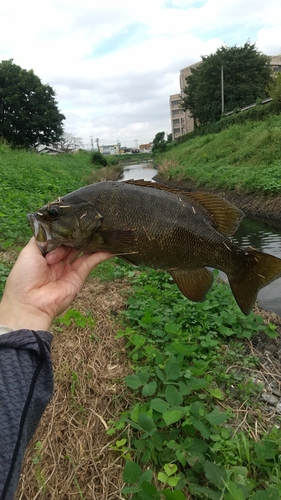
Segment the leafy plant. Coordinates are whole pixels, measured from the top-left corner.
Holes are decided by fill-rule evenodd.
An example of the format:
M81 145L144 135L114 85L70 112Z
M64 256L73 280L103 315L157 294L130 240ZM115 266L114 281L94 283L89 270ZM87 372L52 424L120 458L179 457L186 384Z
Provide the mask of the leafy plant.
M94 327L95 323L94 319L90 316L86 316L76 309L68 309L66 313L64 315L57 318L54 321L59 324L63 324L67 326L73 324L77 327L81 328L85 328L86 326L90 327Z
M6 281L11 269L11 265L5 264L7 263L0 262L0 297L1 297L4 290L5 285Z
M281 437L270 433L258 444L242 431L235 434L235 424L232 399L238 405L245 404L245 396L249 405L254 404L258 389L247 375L248 367L257 367L258 360L245 352L244 338L248 339L261 331L272 334L272 329L263 325L262 320L253 314L245 318L240 312L228 288L219 281L203 303L195 304L186 300L166 274L152 271L140 273L134 277L134 294L128 298L128 308L124 313L128 326L118 334L125 338L133 372L125 378L126 385L135 395L135 402L132 407L122 413L116 422L111 422L110 435L118 431L118 442L123 444L122 454L126 461L123 478L126 485L121 492L134 500L141 499L186 498L240 500L265 497L259 495L281 493L281 482L276 467L281 448ZM235 359L236 370L228 370ZM233 386L237 390L233 397Z
M35 445L35 451L34 455L32 459L32 462L35 467L35 474L38 485L41 491L46 494L48 490L47 484L47 480L43 472L41 467L42 453L42 443L41 441L37 441Z
M108 162L106 158L103 154L98 151L91 153L91 161L92 163L101 167L104 167L108 165Z

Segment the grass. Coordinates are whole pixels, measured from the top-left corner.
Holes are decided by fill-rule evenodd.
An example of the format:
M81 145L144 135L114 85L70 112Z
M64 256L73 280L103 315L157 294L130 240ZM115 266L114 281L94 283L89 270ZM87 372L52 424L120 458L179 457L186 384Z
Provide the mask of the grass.
M5 249L11 245L24 243L32 235L25 215L54 199L80 187L88 183L94 168L90 163L88 153L81 153L57 156L38 155L30 152L20 151L12 151L3 143L0 147L0 169L1 187L0 234L1 247Z
M158 156L159 171L169 178L188 180L213 188L234 189L247 193L254 192L260 194L273 195L280 194L281 190L280 170L281 164L281 115L270 115L266 120L258 122L249 121L244 124L231 126L217 134L210 134L190 140L180 145L172 147L168 152Z

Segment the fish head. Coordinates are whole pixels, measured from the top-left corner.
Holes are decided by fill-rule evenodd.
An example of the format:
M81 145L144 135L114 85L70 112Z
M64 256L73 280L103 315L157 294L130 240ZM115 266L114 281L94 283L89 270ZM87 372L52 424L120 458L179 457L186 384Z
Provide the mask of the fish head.
M71 204L64 203L63 199L59 198L58 200L44 206L36 212L27 215L30 224L37 244L44 256L55 248L59 246L63 245L83 250L83 249L101 224L102 220L102 216L97 210L94 204L90 202L83 202Z

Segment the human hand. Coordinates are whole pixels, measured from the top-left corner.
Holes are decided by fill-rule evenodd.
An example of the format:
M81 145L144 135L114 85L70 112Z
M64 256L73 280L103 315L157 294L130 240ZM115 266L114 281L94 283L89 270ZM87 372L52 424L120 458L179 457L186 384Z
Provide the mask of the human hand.
M98 252L91 255L83 254L79 256L80 251L67 247L59 247L43 257L33 237L20 254L8 278L0 306L0 323L15 329L49 330L52 321L68 307L82 288L91 270L104 260L108 259L114 255L107 252Z

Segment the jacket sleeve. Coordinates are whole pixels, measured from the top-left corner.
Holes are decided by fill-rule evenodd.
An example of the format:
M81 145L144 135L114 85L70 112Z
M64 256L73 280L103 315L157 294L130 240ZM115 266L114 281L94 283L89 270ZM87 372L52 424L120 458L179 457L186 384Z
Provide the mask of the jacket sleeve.
M53 393L53 374L50 353L50 347L53 336L48 332L42 331L18 330L0 335L0 500L13 500L16 491L25 450Z

